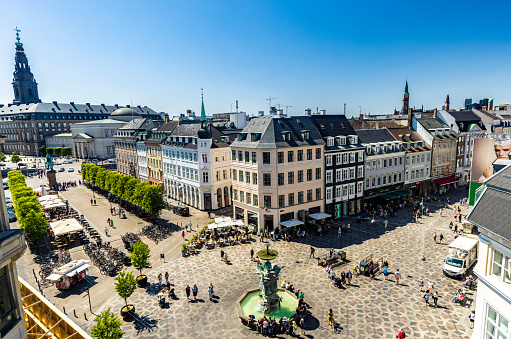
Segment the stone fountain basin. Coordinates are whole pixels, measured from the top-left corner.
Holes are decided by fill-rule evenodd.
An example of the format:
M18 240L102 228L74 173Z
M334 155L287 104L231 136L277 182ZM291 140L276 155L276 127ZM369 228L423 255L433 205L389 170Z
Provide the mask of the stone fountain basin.
M259 295L261 292L258 288L253 290L246 290L238 299L236 303L236 307L238 315L242 320L248 320L248 315L254 315L257 320L264 315L261 309L256 309L259 304ZM295 312L298 305L298 300L294 294L284 289L278 289L278 295L283 298L281 309L273 311L270 315L271 317L275 317L277 321L284 317L291 318L295 317Z

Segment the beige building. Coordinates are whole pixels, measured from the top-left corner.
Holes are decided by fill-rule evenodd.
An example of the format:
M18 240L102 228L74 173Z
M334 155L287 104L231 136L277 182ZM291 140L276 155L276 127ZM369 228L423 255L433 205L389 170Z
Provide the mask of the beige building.
M245 225L260 229L272 230L281 227L282 222L293 220L297 223L308 221L308 216L313 213L324 212L324 182L323 178L324 166L323 148L325 144L311 117L298 117L280 118L264 117L251 120L239 136L237 141L231 143L233 203L234 207L234 218L243 220Z

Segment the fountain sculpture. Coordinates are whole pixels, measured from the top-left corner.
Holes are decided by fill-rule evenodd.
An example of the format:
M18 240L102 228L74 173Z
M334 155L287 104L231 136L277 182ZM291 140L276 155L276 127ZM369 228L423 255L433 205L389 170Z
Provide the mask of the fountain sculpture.
M260 289L261 291L259 299L259 303L261 306L264 314L269 314L274 310L280 307L281 298L278 294L278 279L281 268L276 265L272 266L271 261L278 256L278 252L274 250L270 250L268 243L266 250L262 250L257 253L259 258L265 261L263 264L257 266L257 270L256 274L260 274Z

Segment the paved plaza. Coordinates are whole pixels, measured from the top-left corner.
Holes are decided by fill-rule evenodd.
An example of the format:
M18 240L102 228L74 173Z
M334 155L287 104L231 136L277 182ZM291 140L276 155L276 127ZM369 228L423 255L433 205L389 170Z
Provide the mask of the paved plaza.
M468 295L468 304L461 306L450 301L456 289L461 286L461 282L444 277L442 273L443 260L447 252L447 245L434 244L432 238L433 232L443 232L447 244L455 238L447 225L452 219L452 211L432 214L422 219L420 224L411 222L411 209L398 211L397 217L389 219L389 225L386 233L381 219L375 224L352 224L352 232L338 238L335 230L324 236L309 235L301 242L271 242L271 247L279 251L279 256L274 262L282 267L281 280L289 280L295 287L303 290L310 310L306 323L306 333L307 337L394 338L400 326L407 331L407 338L470 338L467 315L474 308L475 290ZM257 288L259 283L255 263L250 261L249 250L262 248L263 244L258 241L247 245L238 245L225 249L231 261L230 266L220 261L220 249L203 250L198 254L187 257L179 257L148 272L149 282L145 289L139 288L128 301L136 306L136 320L125 322L126 338L235 338L260 336L242 325L237 317L235 303L244 290ZM401 284L397 285L393 278L387 282L379 275L375 279L354 275L354 285L343 289L335 288L327 277L325 270L317 265L315 259L309 259L310 245L316 247L316 255L323 255L331 248L345 250L350 264L336 269L338 276L343 269L351 269L363 258L372 254L374 258L384 257L389 263L391 273L398 269L402 274ZM178 299L170 301L165 309L159 308L156 295L160 289L157 278L158 273L168 271ZM440 296L438 307L426 306L417 284L419 277L426 282L432 281ZM109 307L117 314L124 301L117 296L112 296L95 314ZM187 301L184 291L187 284L199 286L199 299L196 303ZM336 331L327 325L327 314L329 308L333 309L338 326ZM213 282L218 300L210 303L207 296L207 286ZM465 187L448 193L453 203L466 194ZM438 203L425 204L434 212L438 207ZM425 262L420 261L424 239ZM465 215L468 210L465 206L461 212ZM94 321L89 321L88 328Z

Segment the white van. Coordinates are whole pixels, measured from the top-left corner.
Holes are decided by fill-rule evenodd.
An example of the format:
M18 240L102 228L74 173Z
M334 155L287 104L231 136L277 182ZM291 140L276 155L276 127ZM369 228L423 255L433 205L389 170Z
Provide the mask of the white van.
M460 236L449 245L449 252L447 257L444 261L443 271L444 275L457 279L462 279L469 268L474 264L477 259L478 242L479 240L475 238Z

